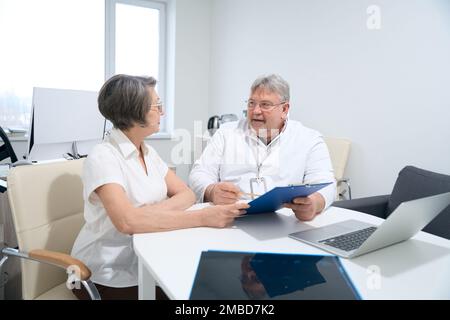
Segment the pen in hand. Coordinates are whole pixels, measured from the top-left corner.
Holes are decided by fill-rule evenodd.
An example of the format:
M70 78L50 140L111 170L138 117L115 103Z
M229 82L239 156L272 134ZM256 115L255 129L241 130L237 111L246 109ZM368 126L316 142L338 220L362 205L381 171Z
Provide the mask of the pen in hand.
M253 198L261 196L260 194L251 193L243 192L239 192L238 195L240 197L248 197Z

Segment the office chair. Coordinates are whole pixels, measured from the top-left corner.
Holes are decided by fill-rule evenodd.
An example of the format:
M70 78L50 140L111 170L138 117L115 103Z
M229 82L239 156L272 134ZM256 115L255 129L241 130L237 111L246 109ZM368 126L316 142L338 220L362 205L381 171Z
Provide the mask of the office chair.
M16 155L12 147L8 137L4 130L0 127L0 137L4 144L0 146L0 161L4 160L5 159L10 158L12 164L18 160Z
M3 142L1 146L0 147L0 161L10 158L12 164L13 163L18 161L16 160L18 160L7 135L4 130L0 127L0 142ZM4 193L7 189L5 187L1 186L0 187L0 193Z
M348 191L348 199L352 199L350 182L349 178L344 177L344 174L350 150L351 143L350 140L342 138L324 137L324 140L327 145L329 151L332 164L337 184L337 200L345 199Z
M403 202L420 198L434 195L450 191L450 175L441 174L411 166L405 166L399 173L391 194L348 200L334 202L333 206L354 210L370 214L385 219ZM424 231L450 240L450 205L423 229Z
M2 248L3 261L17 257L21 258L22 294L23 299L30 300L77 299L66 286L69 277L78 276L92 299L101 299L94 284L89 280L91 273L84 263L74 258L69 255L75 240L84 222L81 173L84 159L69 161L62 161L54 163L15 167L11 169L8 178L8 195L19 249L11 248Z

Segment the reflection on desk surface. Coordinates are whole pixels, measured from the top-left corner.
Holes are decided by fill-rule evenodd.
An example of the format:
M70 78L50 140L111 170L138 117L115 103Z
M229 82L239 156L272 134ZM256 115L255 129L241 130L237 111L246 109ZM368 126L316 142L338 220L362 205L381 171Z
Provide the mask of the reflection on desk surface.
M314 299L360 299L342 267L337 257L326 255L313 255L291 254L258 253L208 251L202 253L190 299L239 299L250 300L273 299L307 300Z

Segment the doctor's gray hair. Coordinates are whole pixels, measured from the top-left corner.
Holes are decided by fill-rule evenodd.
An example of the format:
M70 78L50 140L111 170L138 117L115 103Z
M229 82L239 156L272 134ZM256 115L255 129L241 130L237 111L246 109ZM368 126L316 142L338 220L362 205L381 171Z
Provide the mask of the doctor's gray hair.
M98 105L100 113L113 124L115 128L122 130L126 130L136 125L147 125L146 116L150 108L152 98L149 94L148 88L154 88L157 81L152 77L144 77L119 74L108 79L100 90L98 98Z
M284 102L290 102L290 91L289 84L280 76L276 74L272 74L267 76L262 76L256 79L253 83L251 87L251 91L252 95L257 89L262 89L270 91L278 94Z

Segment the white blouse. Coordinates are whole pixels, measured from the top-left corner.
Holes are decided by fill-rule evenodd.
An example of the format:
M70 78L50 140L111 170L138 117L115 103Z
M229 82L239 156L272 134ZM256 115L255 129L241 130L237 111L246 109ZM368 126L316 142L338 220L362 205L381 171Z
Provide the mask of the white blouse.
M114 226L95 191L100 186L111 183L120 184L134 207L155 203L167 199L167 187L164 179L168 170L167 166L152 147L143 142L142 148L148 175L146 174L139 160L139 152L123 132L113 128L104 142L94 147L84 164L82 177L84 189L84 217L86 222L79 234L72 249L72 255L86 264L92 272L91 280L99 284L112 287L126 287L138 285L138 268L137 257L133 251L132 235L121 234Z

